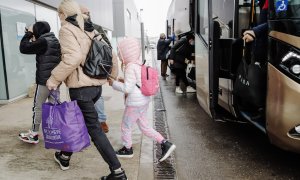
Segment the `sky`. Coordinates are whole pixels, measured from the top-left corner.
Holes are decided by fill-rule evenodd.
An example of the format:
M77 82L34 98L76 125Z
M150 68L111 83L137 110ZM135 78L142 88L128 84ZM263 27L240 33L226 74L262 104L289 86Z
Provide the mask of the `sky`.
M142 15L142 20L144 23L145 31L147 31L148 36L153 37L158 37L160 33L165 33L166 31L166 18L169 6L172 0L134 0L135 3L138 11L143 8Z

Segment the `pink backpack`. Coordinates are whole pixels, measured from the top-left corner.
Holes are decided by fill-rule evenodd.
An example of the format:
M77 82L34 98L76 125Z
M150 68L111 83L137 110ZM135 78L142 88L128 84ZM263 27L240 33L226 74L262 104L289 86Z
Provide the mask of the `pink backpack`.
M147 96L151 96L156 94L158 92L159 86L159 80L158 71L150 66L142 65L141 68L141 84L142 84L140 88L143 95Z

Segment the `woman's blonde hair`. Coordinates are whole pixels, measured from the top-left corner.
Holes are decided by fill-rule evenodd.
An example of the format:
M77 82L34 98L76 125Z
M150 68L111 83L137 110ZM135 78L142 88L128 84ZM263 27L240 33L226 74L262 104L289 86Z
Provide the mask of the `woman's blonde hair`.
M84 30L84 16L82 15L80 7L78 3L73 0L62 0L58 8L58 12L63 14L67 17L75 15L77 15L76 18L76 20L81 30Z

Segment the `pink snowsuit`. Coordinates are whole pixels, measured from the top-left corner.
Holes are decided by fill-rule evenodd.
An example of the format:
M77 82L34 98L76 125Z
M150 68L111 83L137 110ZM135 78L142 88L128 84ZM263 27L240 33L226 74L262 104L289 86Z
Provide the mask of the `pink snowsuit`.
M112 85L114 89L124 93L128 94L125 103L126 107L123 116L121 128L123 145L128 149L132 147L132 141L131 137L132 131L132 126L136 123L143 134L155 140L161 144L164 139L161 134L154 130L149 124L147 118L147 112L150 100L150 96L144 96L141 91L135 84L141 86L141 57L140 59L141 49L140 44L138 40L134 38L127 38L118 43L118 50L119 56L125 65L124 80L124 84L118 81L114 81Z

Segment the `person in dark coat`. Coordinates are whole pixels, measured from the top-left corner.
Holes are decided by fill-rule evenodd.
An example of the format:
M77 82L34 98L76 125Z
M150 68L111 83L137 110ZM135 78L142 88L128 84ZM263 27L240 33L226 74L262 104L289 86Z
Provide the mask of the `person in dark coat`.
M185 37L184 37L177 41L171 49L170 56L170 64L173 64L174 71L176 76L176 80L175 82L176 88L175 92L181 94L183 93L182 89L179 86L180 80L182 80L186 87L186 92L192 93L197 91L196 90L190 86L186 76L186 70L187 64L186 59L190 60L194 60L195 57L193 55L195 51L195 45L194 47L195 39L194 41L195 38L193 34L190 34Z
M50 32L50 26L47 22L43 21L38 21L32 26L27 29L26 30L25 34L20 43L20 52L24 54L36 54L36 87L33 105L33 117L32 128L28 132L20 133L19 135L19 139L25 142L33 144L37 144L39 142L38 133L42 118L42 105L47 99L51 102L54 102L54 97L50 96L50 92L46 86L46 82L50 76L52 71L59 63L61 59L61 52L60 45L58 40L55 36L53 32ZM56 96L59 96L59 92L57 89Z
M166 39L166 35L163 33L160 34L160 39L158 40L157 47L157 60L161 60L161 75L163 78L164 80L168 75L166 74L168 63L168 61L166 55L169 50L170 50L169 46L171 42L171 40L170 39Z
M245 41L246 42L250 42L254 41L253 47L254 49L253 53L255 58L255 61L262 63L265 63L267 60L268 39L268 25L267 21L268 17L267 12L268 14L268 0L265 0L264 4L260 13L260 15L259 24L251 29L252 30L248 30L243 33L243 38Z

